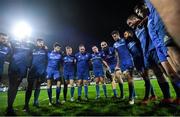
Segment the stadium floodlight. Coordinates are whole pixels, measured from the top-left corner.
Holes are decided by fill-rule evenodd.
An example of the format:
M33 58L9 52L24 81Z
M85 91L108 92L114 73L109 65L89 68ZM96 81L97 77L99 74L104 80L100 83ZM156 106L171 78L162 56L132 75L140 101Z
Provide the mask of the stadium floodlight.
M18 23L14 26L13 31L13 33L15 37L15 38L20 40L25 39L31 36L32 31L31 26L27 23L23 21Z

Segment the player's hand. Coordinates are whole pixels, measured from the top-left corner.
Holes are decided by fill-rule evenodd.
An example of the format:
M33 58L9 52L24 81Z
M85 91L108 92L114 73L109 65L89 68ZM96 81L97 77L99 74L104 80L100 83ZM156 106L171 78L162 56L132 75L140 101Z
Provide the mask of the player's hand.
M107 67L107 70L110 74L111 72L111 71L110 67Z

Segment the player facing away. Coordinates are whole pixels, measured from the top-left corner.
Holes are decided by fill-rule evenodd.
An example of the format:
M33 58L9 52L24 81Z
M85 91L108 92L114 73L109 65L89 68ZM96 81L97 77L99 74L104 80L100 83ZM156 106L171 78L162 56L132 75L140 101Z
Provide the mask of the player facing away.
M137 71L143 79L145 83L145 93L144 98L141 103L143 104L147 104L149 100L150 99L151 100L155 100L157 97L155 95L153 87L151 84L150 80L148 76L148 72L145 68L144 61L143 52L142 54L141 46L139 45L140 43L137 38L134 37L134 35L133 31L129 30L128 30L124 32L124 38L126 39L126 43L131 54L133 59L134 65ZM150 91L151 93L151 94L150 98L149 97Z
M168 104L172 102L170 94L169 85L166 79L163 74L164 71L162 71L158 56L157 57L157 53L155 47L152 42L149 36L148 30L145 23L144 25L139 18L139 17L135 15L132 15L128 17L127 22L128 26L135 30L136 37L140 40L142 51L143 49L144 62L146 70L147 69L152 69L157 79L159 85L163 94L163 98L164 97L161 101L160 104Z
M117 62L116 69L119 69L119 66L121 70L123 74L124 74L128 81L129 93L129 104L132 105L134 104L134 92L135 94L134 87L134 83L132 75L133 65L132 59L129 51L126 45L125 40L126 39L120 38L120 35L118 31L113 31L111 34L113 39L115 40L113 41L117 41L114 44L114 49L115 47L118 56L117 58Z
M86 100L88 100L88 81L87 83L89 76L89 66L90 58L91 58L90 54L86 52L85 47L84 45L79 45L79 52L75 54L76 59L77 63L77 69L78 85L78 100L76 101L81 101L81 95L82 89L82 85L84 85L85 99Z
M168 37L168 34L166 30L163 22L158 13L149 0L145 0L145 4L147 5L149 12L146 11L145 7L140 7L143 9L135 9L135 11L140 11L138 12L137 12L139 16L143 14L144 16L147 15L148 17L148 23L147 25L149 34L151 38L152 42L154 45L156 49L159 60L165 71L165 72L170 79L173 87L176 93L176 99L173 101L177 104L180 104L180 78L178 74L175 72L178 72L179 69L175 66L177 66L179 62L179 60L176 60L177 56L179 56L179 53L174 53L175 52L178 52L178 50L176 51L170 51L170 54L169 54L168 54L168 50L164 42L164 38ZM168 56L173 54L172 53L176 56ZM175 64L173 64L173 62L174 60ZM168 49L171 50L171 48ZM145 14L146 13L148 14ZM172 39L171 40L172 42Z
M38 99L40 92L40 86L43 80L44 82L46 74L47 58L47 48L44 44L44 43L43 39L38 38L36 42L36 46L33 50L32 57L32 65L29 71L28 80L27 78L28 84L26 91L25 98L25 102L24 111L29 111L29 102L32 94L33 86L35 86L34 97L34 101L33 106L38 107L39 107L39 103Z
M64 80L66 84L66 85L70 84L70 93L71 99L69 100L73 102L74 100L74 92L75 88L74 86L75 70L75 64L76 66L75 62L76 62L75 56L73 56L72 52L73 52L72 48L70 46L66 46L66 54L63 58L63 72ZM63 97L66 97L67 93L67 89L65 93L64 95L66 95Z
M46 71L47 75L46 77L47 79L47 90L49 101L49 106L53 105L52 104L52 79L54 79L56 83L56 105L59 105L60 103L59 96L60 98L61 84L61 78L60 69L60 65L62 61L63 57L60 53L60 51L61 47L59 43L56 43L52 46L54 47L53 51L49 52L48 55L48 62Z
M10 61L8 74L9 78L9 83L8 96L8 100L7 115L10 114L15 114L14 112L13 105L18 89L18 88L20 84L23 79L23 78L27 77L27 72L30 67L31 67L32 59L32 51L34 47L34 45L29 42L28 43L25 37L24 39L18 40L11 40L11 56Z
M123 75L115 73L115 72L120 70L116 69L115 71L115 69L117 62L115 51L115 48L111 47L108 46L107 42L103 41L102 43L101 41L101 51L104 61L106 61L106 62L110 69L111 78L113 93L114 94L113 98L117 98L118 96L117 97L116 86L116 79L119 85L121 97L120 95L121 100L122 99L124 98L123 83L123 81L121 77Z
M10 52L10 48L7 42L8 41L8 37L7 34L3 33L0 33L0 86L1 84L1 83L3 71L4 62L8 59L6 58L9 58Z
M107 93L106 86L104 78L104 72L103 65L105 65L108 70L109 68L109 67L105 61L104 61L102 57L103 57L101 51L100 53L97 47L98 46L93 46L92 48L93 54L91 54L91 60L93 68L93 72L95 76L96 84L96 98L95 98L96 100L100 98L100 94L99 83L101 82L104 93L104 95L107 99Z

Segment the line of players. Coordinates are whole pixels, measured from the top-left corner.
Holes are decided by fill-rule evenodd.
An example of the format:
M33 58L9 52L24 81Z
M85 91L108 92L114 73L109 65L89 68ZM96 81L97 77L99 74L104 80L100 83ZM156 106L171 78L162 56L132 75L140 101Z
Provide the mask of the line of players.
M114 47L109 47L105 41L101 43L102 50L100 53L95 45L92 48L93 54L88 54L85 50L84 44L79 46L79 51L74 57L72 54L72 47L66 47L66 55L64 56L60 51L61 46L57 43L54 44L54 49L50 52L48 52L43 40L38 38L37 42L37 46L35 47L31 44L24 41L11 41L11 44L6 44L7 35L2 33L0 35L0 47L1 66L0 70L2 74L4 60L8 54L10 55L9 76L8 105L7 112L10 113L14 112L13 107L13 103L16 96L18 87L22 80L27 75L27 71L29 68L28 83L28 87L26 93L24 110L29 110L28 105L31 95L34 82L36 86L34 94L34 105L38 107L38 98L40 91L40 82L42 78L46 76L47 80L47 89L50 105L52 104L52 78L56 81L57 85L56 92L56 104L59 104L59 97L61 89L61 75L59 70L60 66L60 63L63 63L63 76L66 83L64 93L66 100L67 88L67 84L70 84L71 101L74 101L74 85L75 65L76 63L78 82L78 101L81 101L81 95L82 87L84 84L85 99L88 100L88 87L87 82L89 75L89 61L92 61L93 70L96 80L96 99L99 99L99 83L101 81L105 97L107 97L106 88L104 77L103 64L112 76L112 85L115 98L117 96L115 83L115 79L118 78L122 99L124 98L123 91L123 83L122 76L128 79L129 95L129 104L134 104L134 100L135 94L132 73L134 66L145 81L145 94L142 103L147 104L149 100L154 100L156 97L152 86L148 77L147 70L152 69L157 78L157 80L164 97L160 103L166 104L173 103L180 104L180 83L179 70L180 62L178 59L180 55L177 46L174 44L172 39L166 30L160 17L156 10L148 0L145 0L145 4L139 5L134 8L135 13L139 16L133 15L129 16L126 23L134 30L132 31L125 31L124 38L121 38L118 31L113 31L111 34L114 40L115 40ZM176 99L172 101L169 89L169 84L166 79L166 75L169 78L176 93ZM151 92L151 98L149 96Z

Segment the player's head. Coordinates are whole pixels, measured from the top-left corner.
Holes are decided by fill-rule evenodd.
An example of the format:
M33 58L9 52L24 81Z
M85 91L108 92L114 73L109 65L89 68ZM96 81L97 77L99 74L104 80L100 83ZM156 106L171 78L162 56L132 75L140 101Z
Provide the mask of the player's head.
M72 47L68 46L66 46L65 49L66 49L66 53L67 55L71 55L72 53Z
M54 48L55 53L56 52L60 52L61 48L61 45L59 43L55 42L53 46Z
M137 26L140 22L141 21L139 17L133 14L129 16L127 20L127 25L133 29Z
M40 38L39 37L36 41L37 46L40 47L44 47L44 40Z
M103 50L107 48L108 48L108 46L107 42L103 41L101 43L101 49Z
M80 44L79 47L79 52L81 53L85 53L86 49L85 51L85 46L82 44Z
M97 46L93 46L92 49L93 52L95 53L99 52L99 51Z
M120 37L119 31L115 30L111 32L111 34L112 38L116 41L121 38Z
M0 43L6 43L8 38L7 34L3 33L0 33Z
M126 30L124 33L124 38L127 39L130 37L133 37L134 34L132 30Z
M144 18L149 14L149 11L146 5L144 4L139 4L141 5L137 5L134 7L134 11L139 17Z

